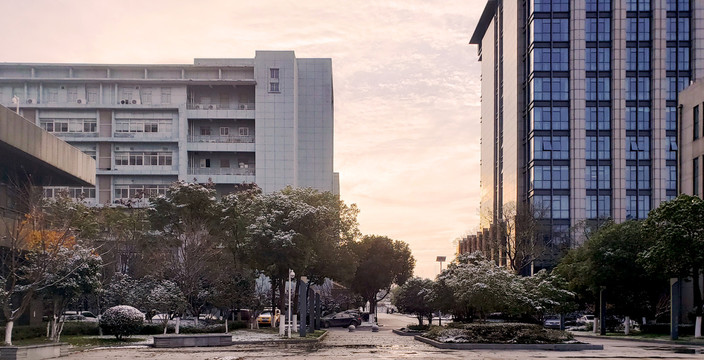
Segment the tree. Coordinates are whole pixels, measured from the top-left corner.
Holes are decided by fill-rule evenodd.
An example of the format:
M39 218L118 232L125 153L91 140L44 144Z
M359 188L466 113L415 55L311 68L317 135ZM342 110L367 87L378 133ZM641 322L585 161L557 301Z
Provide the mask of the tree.
M354 245L354 251L359 261L355 274L351 281L351 289L362 296L364 300L370 302L370 314L375 312L377 302L386 297L390 291L392 284L402 285L412 276L415 262L407 243L400 241L395 241L385 236L364 236L362 240ZM384 293L380 299L376 296L380 291Z
M27 308L31 300L36 294L69 278L84 265L81 261L68 262L74 260L72 250L82 232L88 233L95 229L91 224L91 210L82 204L71 201L64 196L54 202L46 203L42 199L41 189L28 186L14 189L20 194L19 198L24 202L25 215L17 219L4 224L7 231L7 246L2 249L0 263L0 305L6 320L4 344L11 345L14 322ZM62 269L64 276L56 277L57 269Z
M428 318L429 323L432 323L434 307L434 283L432 280L416 277L408 279L402 286L395 289L393 301L395 306L403 313L415 314L421 326L423 325L423 317Z
M180 317L180 314L186 306L186 300L180 289L175 282L168 280L154 281L144 282L140 285L149 289L146 297L146 301L152 311L166 315L161 318L163 329L163 333L166 334L169 320L174 316ZM178 327L175 332L178 333Z
M153 229L157 231L168 260L163 266L163 275L154 276L172 279L176 282L187 300L189 311L197 318L209 299L212 290L210 281L213 277L215 262L218 252L215 234L220 218L216 204L215 191L212 186L177 182L170 187L165 195L150 199L152 206L148 215Z
M569 289L581 295L582 301L595 303L602 287L612 296L608 296L607 300L616 313L632 317L645 315L654 311L654 306L665 284L663 277L657 273L655 277L646 271L642 263L638 261L640 254L649 249L653 243L647 235L647 231L639 221L628 221L620 224L608 223L592 234L582 247L570 251L554 271L569 281Z
M663 274L668 277L693 278L693 304L696 317L701 317L703 312L703 303L699 281L704 263L704 200L696 196L680 195L676 199L661 203L659 207L651 211L645 222L645 229L653 244L640 255L640 264L646 268L650 274Z
M42 291L46 297L51 300L53 307L53 314L50 339L58 343L63 329L63 320L59 321L62 315L70 303L78 299L81 295L97 293L101 285L102 258L96 254L94 249L75 244L72 248L61 248L57 255L57 259L49 270L49 275L46 280L48 285Z

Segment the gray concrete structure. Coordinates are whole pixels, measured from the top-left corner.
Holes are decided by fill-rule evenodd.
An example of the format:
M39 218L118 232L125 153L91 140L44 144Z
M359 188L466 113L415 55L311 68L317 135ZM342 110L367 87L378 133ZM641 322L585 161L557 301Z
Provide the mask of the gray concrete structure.
M532 207L542 217L544 241L559 251L582 241L583 229L609 218L619 222L629 219L642 219L661 202L677 195L677 93L689 85L690 80L704 75L704 2L685 0L552 0L511 1L489 0L470 41L477 46L482 68L482 98L481 227L498 237L487 242L498 245L495 258L500 263L507 262L501 243L512 239L501 239L505 206L510 203ZM537 267L552 265L549 261Z
M230 192L235 184L256 183L266 192L276 191L286 186L311 187L324 191L337 191L339 187L337 174L333 173L333 108L332 69L331 59L297 59L293 51L257 51L253 59L195 59L193 65L132 65L0 63L0 104L11 105L12 96L20 97L20 113L41 127L67 141L97 160L97 179L95 187L69 189L71 194L93 204L113 204L131 200L137 205L146 204L146 197L164 192L171 183L178 180L215 183L219 194ZM47 188L47 196L54 196L57 189Z

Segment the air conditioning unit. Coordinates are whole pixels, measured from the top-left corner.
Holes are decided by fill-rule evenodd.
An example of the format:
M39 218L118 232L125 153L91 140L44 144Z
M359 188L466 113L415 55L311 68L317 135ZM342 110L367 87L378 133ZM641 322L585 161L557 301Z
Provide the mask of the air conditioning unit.
M27 104L35 104L37 103L37 99L31 98L29 98L26 100Z
M240 110L247 110L248 108L249 107L245 104L240 104L239 107Z
M78 98L76 101L77 104L87 104L87 100L83 98Z
M136 104L141 104L141 103L140 99L134 99L129 103L133 104L138 105Z
M199 110L203 108L203 105L199 104L197 104L194 106L196 107L194 108Z
M120 104L129 104L129 100L127 99L122 99L124 100L120 100Z
M215 110L217 109L217 105L213 104L210 104L206 107L210 110Z

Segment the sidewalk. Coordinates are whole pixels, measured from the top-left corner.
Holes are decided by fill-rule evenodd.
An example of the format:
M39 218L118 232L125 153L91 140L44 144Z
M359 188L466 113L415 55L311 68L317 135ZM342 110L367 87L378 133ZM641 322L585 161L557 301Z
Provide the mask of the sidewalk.
M700 346L704 347L704 338L696 339L693 336L681 337L677 340L671 340L664 338L646 338L635 335L608 335L604 336L592 333L593 332L570 332L576 337L591 338L595 339L612 340L627 341L647 343L658 344L677 345Z

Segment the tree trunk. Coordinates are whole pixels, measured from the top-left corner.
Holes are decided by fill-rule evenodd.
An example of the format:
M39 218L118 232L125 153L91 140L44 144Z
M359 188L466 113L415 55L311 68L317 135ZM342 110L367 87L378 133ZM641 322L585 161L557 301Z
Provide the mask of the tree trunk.
M630 331L630 317L628 316L626 316L624 322L624 331L625 335L629 335Z
M693 285L693 302L695 314L697 316L703 316L703 304L700 285L699 281L700 277L700 269L696 267L693 270L693 277L692 281Z
M176 318L175 333L175 334L179 334L180 332L180 320L181 320L180 316ZM196 316L195 324L197 328L198 323L197 322L198 316Z
M286 306L287 306L285 302L286 300L286 280L282 279L279 282L279 307L280 313L279 324L283 323L281 317L282 316L286 317L285 316L286 310Z
M701 330L702 322L702 316L698 316L696 317L695 326L695 338L701 338L702 328Z
M423 316L421 315L417 315L417 318L419 322L419 326L422 326L423 324Z
M5 342L4 340L5 345L10 346L12 345L12 333L14 325L14 321L10 320L9 319L6 323L5 328Z

